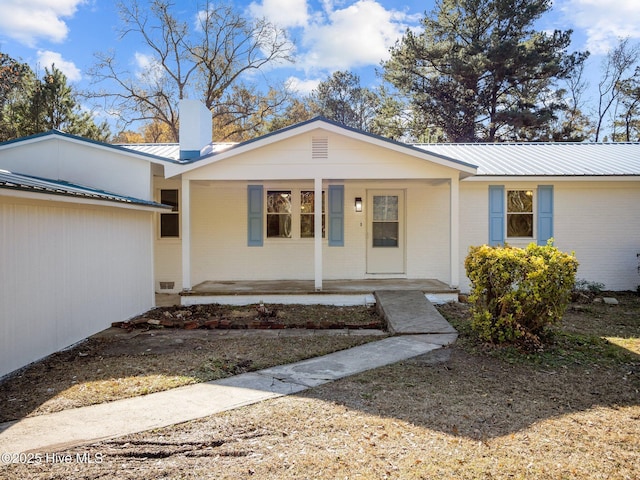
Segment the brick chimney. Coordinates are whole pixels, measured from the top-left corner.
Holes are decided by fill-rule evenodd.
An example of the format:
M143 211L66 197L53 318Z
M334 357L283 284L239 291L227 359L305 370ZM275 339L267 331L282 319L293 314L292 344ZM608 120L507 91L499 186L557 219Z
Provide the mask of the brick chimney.
M180 123L179 130L180 160L187 160L200 157L202 148L210 144L212 137L212 115L205 105L196 100L186 99L182 99L179 104Z

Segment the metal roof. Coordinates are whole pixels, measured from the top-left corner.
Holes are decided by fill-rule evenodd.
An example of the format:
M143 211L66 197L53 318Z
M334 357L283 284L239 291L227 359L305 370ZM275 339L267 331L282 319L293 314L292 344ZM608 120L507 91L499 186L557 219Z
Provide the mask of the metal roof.
M319 121L393 144L401 145L407 148L420 150L442 158L468 166L477 167L477 176L640 176L640 143L484 143L440 144L416 144L402 143L355 129L321 117L316 118L240 143L212 143L202 148L200 157L187 160L179 160L180 147L178 143L153 144L128 144L119 146L141 153L169 159L184 164L195 164L207 158L230 149L239 147Z
M134 152L150 155L157 157L161 157L176 161L180 161L180 147L178 143L160 143L156 144L148 143L143 143L139 144L119 144L118 147L136 151ZM212 143L204 147L201 151L201 157L214 153L217 153L225 150L237 144L236 143L226 142L222 142L220 143ZM193 160L188 160L183 163L188 163Z
M10 172L6 170L0 170L0 188L17 190L45 194L52 194L79 198L114 202L126 204L160 208L172 208L169 206L155 202L126 196L60 181L42 178Z
M640 143L493 143L491 144L416 144L415 146L424 150L456 159L478 166L477 176L640 176Z

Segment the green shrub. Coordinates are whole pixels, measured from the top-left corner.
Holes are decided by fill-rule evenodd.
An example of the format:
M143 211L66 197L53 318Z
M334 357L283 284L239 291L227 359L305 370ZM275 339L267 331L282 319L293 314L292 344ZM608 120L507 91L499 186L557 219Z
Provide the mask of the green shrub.
M588 292L595 295L599 295L605 287L604 283L588 281L584 279L580 279L575 282L574 290L581 292Z
M516 343L528 349L538 348L541 344L540 335L546 327L556 323L562 318L570 299L578 264L574 256L561 252L555 248L550 240L546 246L529 245L526 249L516 248L506 245L502 247L492 247L485 245L471 248L465 262L466 273L471 282L471 292L469 300L472 305L472 328L483 340L495 343Z

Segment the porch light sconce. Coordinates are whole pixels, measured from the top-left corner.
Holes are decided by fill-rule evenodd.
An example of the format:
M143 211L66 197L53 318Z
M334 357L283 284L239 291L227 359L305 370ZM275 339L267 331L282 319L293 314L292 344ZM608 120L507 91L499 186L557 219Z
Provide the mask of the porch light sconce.
M360 197L356 197L355 200L355 211L358 212L362 212L362 198Z

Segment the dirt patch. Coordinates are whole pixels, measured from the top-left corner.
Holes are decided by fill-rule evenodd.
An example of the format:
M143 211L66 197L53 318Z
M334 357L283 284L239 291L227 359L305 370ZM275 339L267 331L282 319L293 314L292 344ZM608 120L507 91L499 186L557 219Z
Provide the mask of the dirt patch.
M155 327L190 329L206 328L211 329L284 329L289 328L306 329L381 329L385 327L384 322L373 307L347 306L339 307L320 305L301 305L261 304L241 307L216 304L205 305L158 307L128 321L113 323L114 327L129 329L147 329Z

